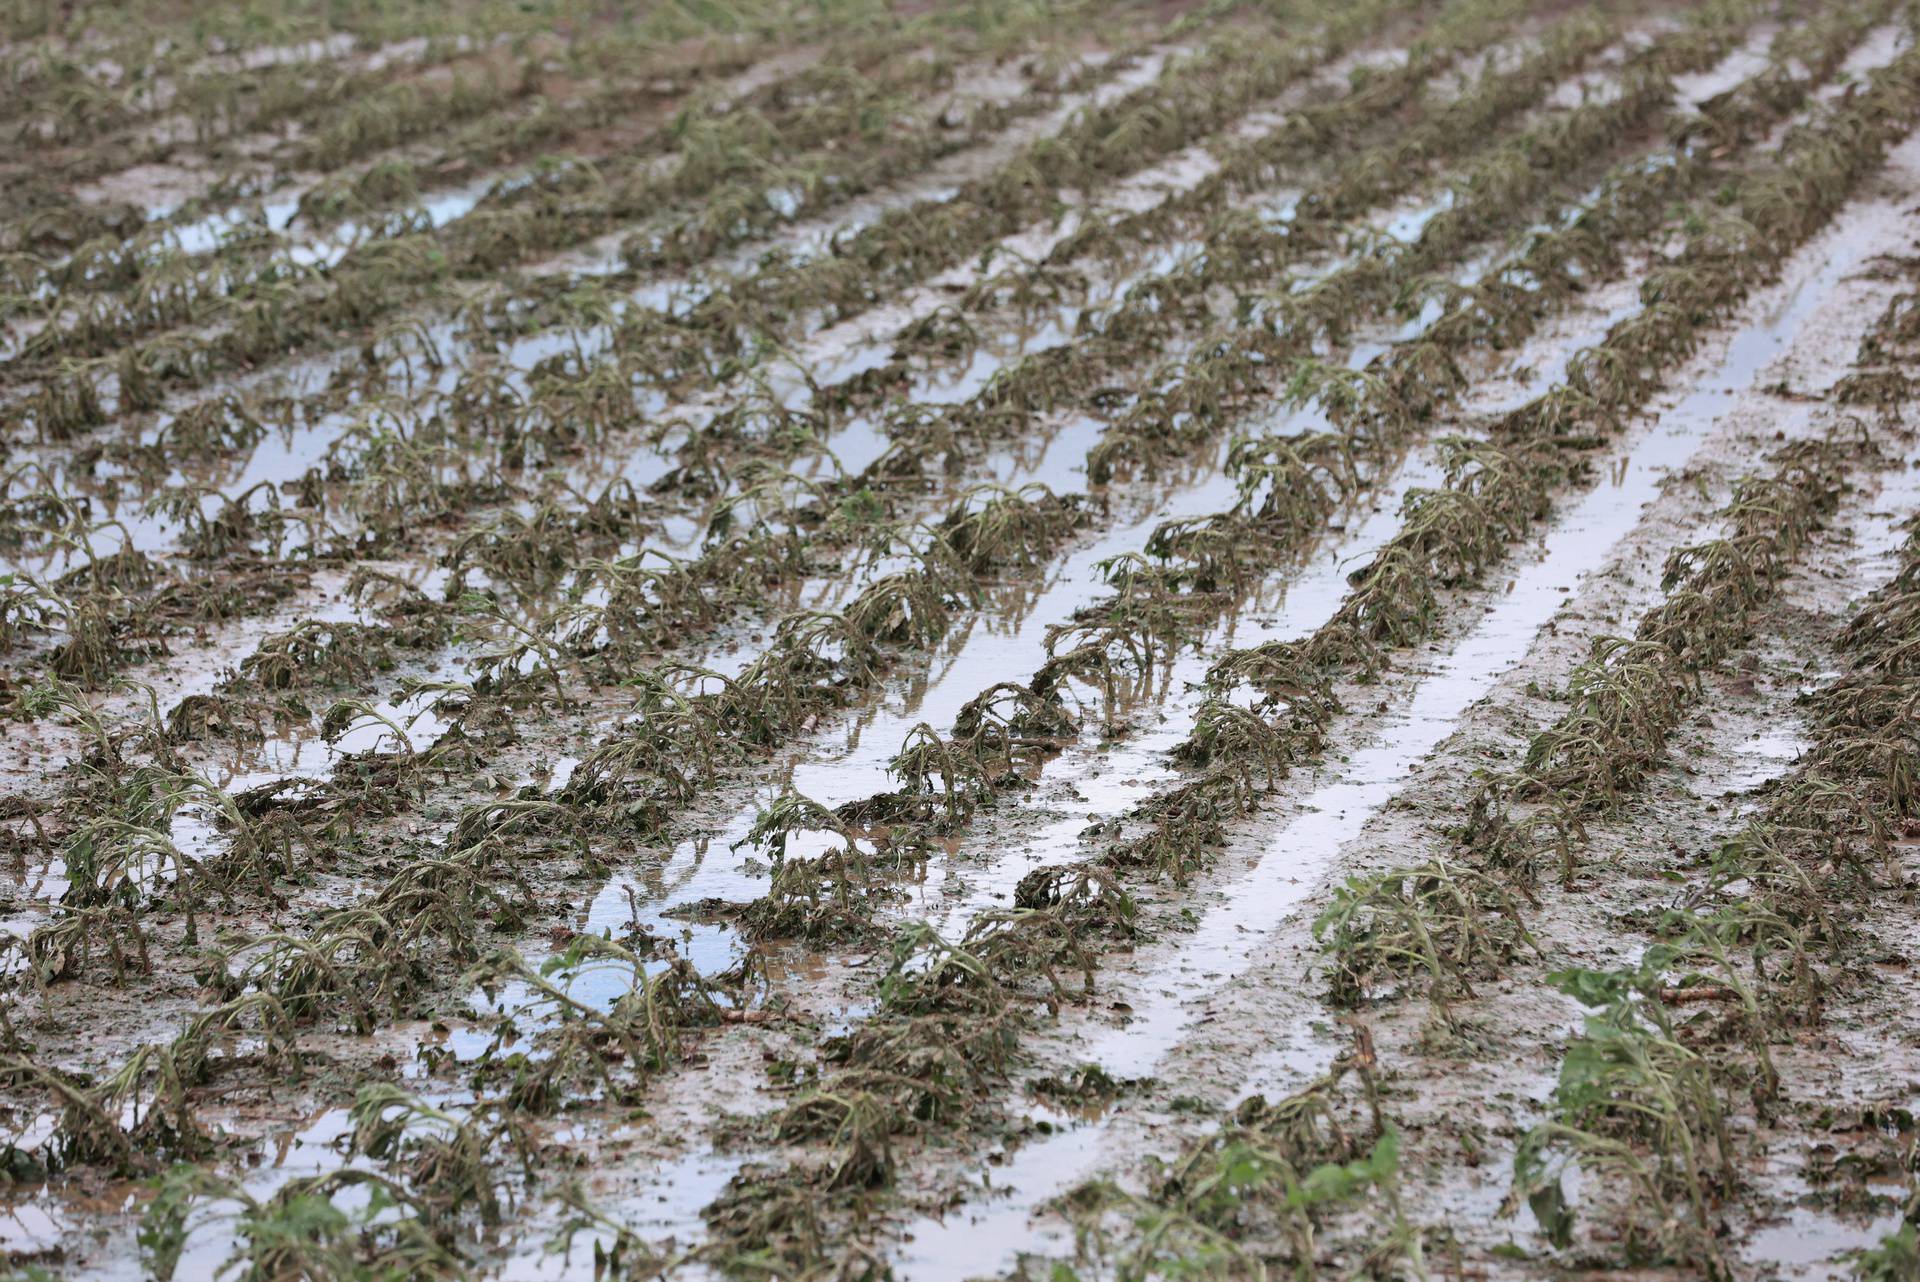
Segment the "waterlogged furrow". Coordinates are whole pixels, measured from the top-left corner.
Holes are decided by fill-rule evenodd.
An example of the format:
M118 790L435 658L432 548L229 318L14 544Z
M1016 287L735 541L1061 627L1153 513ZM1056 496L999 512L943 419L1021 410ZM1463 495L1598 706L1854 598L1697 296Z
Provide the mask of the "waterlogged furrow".
M160 273L164 288L136 294L87 295L83 310L53 319L27 338L8 368L10 379L73 384L54 365L115 352L107 371L79 374L103 402L110 390L120 413L155 408L160 388L201 384L327 337L336 329L359 329L393 311L411 286L414 294L436 282L508 267L568 225L558 211L548 210L539 225L526 223L518 208L499 209L486 199L440 228L396 228L397 233L331 252L324 246L297 246L254 263L236 260L202 274L191 255L176 255L177 270ZM962 131L941 131L931 117L942 105L901 101L899 88L882 83L839 104L846 121L821 107L797 115L789 133L770 128L773 144L806 154L814 142L791 131L837 136L847 121L907 114L897 138L870 140L900 153L885 158L889 178L990 137L1018 116L1040 110L1048 95L1014 84L1005 103L983 102ZM690 150L654 202L663 212L694 198L720 199L711 188L730 180L729 170ZM556 202L570 194L564 168L509 191L543 193ZM23 424L43 438L57 437L60 428L28 398ZM755 218L745 217L726 236L744 239L764 229ZM718 241L688 248L690 262L706 256ZM150 333L171 328L182 333L153 339ZM211 340L195 332L214 321ZM844 183L828 183L825 191L841 192ZM646 213L636 204L628 218Z
M278 994L284 998L291 998L295 1009L302 1004L311 1004L312 999L326 992L326 987L316 991L308 988L296 988L296 990L289 990L282 984L278 988ZM566 1069L566 1061L558 1058L548 1062L541 1070L541 1079L553 1080L552 1073L564 1073ZM325 956L338 953L338 944L330 944L330 946L324 946L318 954L313 953L313 946L307 946L300 956ZM353 923L347 940L361 940L360 948L365 948L365 929L358 923ZM394 978L391 971L381 971L379 978L373 980L379 988L386 988ZM520 983L529 983L533 979L524 970L524 966L509 972L520 977ZM355 1004L361 1013L361 1019L372 1011L372 1006L365 1005L365 999ZM384 900L392 903L392 894L382 894L375 904L379 904ZM555 990L549 990L549 999L554 1000L562 1000ZM608 1018L618 1012L618 1002L615 1003L614 1010L606 1014ZM228 1013L227 1020L240 1014L240 1010L233 1013ZM334 990L334 999L341 995L338 990ZM280 1002L280 1006L285 1007L287 1002ZM372 979L364 974L362 979ZM663 1054L658 1050L652 1054ZM338 981L328 981L328 983L338 983ZM271 961L271 953L268 960ZM302 984L308 981L301 981Z
M1864 438L1851 444L1829 439L1799 442L1784 451L1782 469L1770 477L1750 477L1736 484L1733 502L1719 514L1726 533L1707 542L1678 549L1669 556L1662 579L1668 598L1642 620L1633 637L1601 636L1592 643L1592 658L1568 675L1564 688L1574 710L1531 739L1520 769L1491 775L1478 784L1467 805L1472 818L1464 835L1477 860L1525 880L1537 875L1542 860L1556 860L1565 886L1576 881L1585 818L1615 808L1663 762L1667 740L1704 692L1697 675L1744 639L1751 615L1770 597L1779 578L1838 499L1848 463L1872 449Z
M951 1054L979 1054L981 1067L998 1063L1011 1053L1005 1019L1015 1019L1014 995L1001 985L1020 985L1022 978L1051 974L1043 965L1090 965L1106 932L1124 928L1127 911L1096 867L1068 868L1020 899L1024 907L975 924L962 945L918 939L918 961L900 961L888 981L887 1000L894 1015L857 1032L842 1060L860 1066L862 1053L883 1057L896 1038L910 1038L909 1028L929 1020L945 1030ZM1788 180L1807 181L1837 159L1823 148L1835 136L1856 140L1857 152L1847 159L1856 174L1873 164L1916 106L1908 57L1875 84L1873 104L1789 148L1789 161L1750 180L1746 190L1753 205L1767 205L1760 198ZM1381 615L1363 608L1368 586L1380 582L1380 568L1419 542L1425 558L1456 557L1463 573L1499 553L1504 539L1479 535L1470 543L1449 545L1440 526L1414 524L1361 578L1361 587L1331 624L1307 644L1339 645L1360 664L1381 664L1387 657L1376 645L1404 640L1409 628L1429 627L1432 615L1400 609L1386 617L1401 621L1398 637L1361 631L1360 625ZM1496 472L1502 461L1491 454L1460 467L1449 490L1485 502L1498 496L1509 520L1528 524L1546 495L1540 476ZM1722 259L1714 243L1695 239L1681 261L1706 273L1709 260L1720 270L1720 306L1743 293L1777 258L1756 269L1746 269L1734 254ZM711 1211L716 1224L727 1224L783 1195L783 1177L746 1175L731 1195ZM885 1127L897 1108L912 1116L913 1107L878 1095L862 1105L854 1095L849 1106L866 1108L867 1127ZM1004 1020L982 1026L978 1034L961 1034L943 1019L943 1011L968 1011L973 1020L997 1010ZM1295 675L1286 685L1295 708L1305 710L1321 682L1300 673L1300 664L1289 664ZM1187 795L1207 796L1202 789L1237 800L1259 798L1248 779L1227 774L1228 787L1191 789ZM1107 858L1120 866L1159 854L1146 841L1128 841ZM1506 428L1522 444L1527 425L1545 408L1563 398L1563 393L1550 393ZM1798 225L1793 240L1806 237L1839 199L1840 187L1825 206ZM1182 832L1183 846L1171 846L1172 825L1163 821L1161 850L1198 850L1205 840L1196 843ZM1883 133L1863 141L1854 132L1861 119L1881 119ZM1248 769L1265 771L1272 752L1261 742L1263 757L1248 761ZM883 1063L868 1062L868 1067L836 1071L835 1083L846 1073L885 1071ZM1882 114L1890 105L1901 108L1901 123L1892 123ZM1260 658L1270 658L1284 647L1263 647ZM809 1181L813 1174L805 1168L789 1177ZM1350 648L1358 638L1370 641L1355 654ZM1308 750L1309 739L1294 739L1300 750ZM1215 757L1214 779L1224 775ZM851 1086L836 1093L846 1101ZM1172 810L1165 802L1149 810ZM1645 396L1647 383L1633 389Z
M1126 26L1157 47L1213 37L1198 53L1087 76L1029 58L988 78L1093 91L1108 104L1060 131L1079 155L1029 150L1053 107L866 200L850 189L916 147L961 143L834 115L849 102L923 119L939 90L807 78L806 67L912 54L915 22L838 10L813 19L875 34L766 68L763 103L817 136L827 188L722 159L709 222L665 208L592 230L624 199L656 200L694 151L614 139L417 235L357 215L338 235L439 244L528 225L587 251L466 291L457 263L399 284L451 313L371 324L365 353L277 360L190 405L186 379L147 388L163 411L87 434L121 389L101 366L33 394L79 432L15 457L0 503L0 626L17 755L0 825L13 865L0 1036L21 1230L0 1243L100 1276L251 1272L415 1276L995 1271L1026 1247L1065 1248L1037 1204L1114 1164L1161 1105L1232 1089L1218 1070L1245 1011L1314 1018L1261 949L1309 946L1299 886L1339 859L1388 866L1350 839L1368 822L1418 848L1394 781L1426 745L1485 761L1456 735L1479 691L1572 661L1531 631L1564 582L1610 552L1667 463L1736 437L1721 407L1775 339L1818 330L1856 251L1788 258L1920 114L1920 71L1879 9L1713 2L1682 22L1480 0L1346 10L1290 0ZM1856 457L1833 442L1758 501L1752 485L1660 612L1673 663L1597 659L1540 761L1485 785L1464 834L1530 858L1457 857L1337 891L1323 936L1332 1003L1379 1010L1350 1034L1287 1032L1278 1077L1328 1070L1281 1104L1251 1101L1143 1185L1130 1162L1066 1200L1077 1273L1149 1275L1207 1260L1418 1272L1449 1244L1430 1216L1499 1196L1465 1174L1416 1022L1458 1047L1464 1006L1513 1046L1561 1052L1562 998L1478 982L1524 960L1529 920L1566 939L1566 895L1527 876L1547 855L1636 915L1607 926L1582 990L1612 1027L1565 1046L1570 1067L1647 1032L1631 1003L1674 1005L1700 1071L1666 1078L1689 1103L1652 1133L1523 1069L1474 1076L1524 1085L1491 1111L1527 1128L1513 1191L1528 1252L1608 1252L1624 1211L1630 1251L1718 1266L1723 1240L1777 1255L1773 1176L1735 1190L1716 1167L1752 1088L1768 1109L1767 1158L1826 1179L1770 1058L1863 945L1808 910L1900 875L1898 766L1864 744L1905 733L1882 690L1845 706L1847 747L1798 793L1782 861L1744 841L1729 876L1683 867L1697 921L1637 914L1634 885L1554 835L1646 781L1691 699L1695 631L1720 648L1783 616L1759 603L1801 538ZM420 124L399 71L392 122L199 149L240 185L333 148L324 195L381 209L433 147L387 144ZM1645 439L1624 421L1783 260L1788 298ZM1906 399L1899 308L1838 396L1859 406ZM1059 13L980 17L963 48L1061 49ZM584 15L558 37L459 56L427 86L486 63L508 72L593 40ZM535 108L474 103L472 139L526 138L569 125ZM649 56L639 44L570 62L582 101ZM720 66L791 42L750 0L752 35L699 51ZM1749 972L1707 948L1731 910L1768 951ZM669 297L679 262L777 226L766 262L720 251ZM1549 542L1502 596L1478 581L1541 529ZM1337 48L1365 68L1326 102L1299 108ZM954 193L991 190L1026 155L1000 225ZM45 288L56 309L119 295L106 277ZM792 222L819 196L841 240L804 245ZM1522 404L1480 382L1524 386L1523 363L1555 389ZM1084 496L1023 487L1085 467ZM265 260L209 242L207 273ZM218 238L215 203L168 223ZM1710 823L1660 814L1658 845ZM959 1191L968 1214L909 1223ZM1556 1184L1568 1161L1620 1177ZM1624 723L1629 754L1590 746ZM1754 75L1752 23L1774 40ZM1605 301L1645 276L1638 308Z
M1739 642L1762 599L1834 506L1848 472L1866 460L1856 444L1817 439L1797 441L1783 450L1777 472L1735 483L1733 502L1722 514L1724 537L1676 551L1668 560L1666 599L1643 619L1634 642L1596 641L1594 666L1575 673L1567 689L1581 709L1532 745L1527 778L1568 741L1607 717L1633 740L1629 761L1656 754L1672 724L1661 701L1695 688L1693 674ZM1389 996L1425 994L1442 1022L1453 1020L1453 1003L1473 999L1475 985L1498 977L1527 941L1520 904L1530 872L1512 892L1473 870L1486 862L1470 856L1462 865L1443 859L1358 878L1337 889L1314 930L1326 950L1323 968L1335 1006L1358 1009ZM1190 1199L1185 1178L1150 1184L1144 1194L1126 1193L1113 1184L1085 1185L1066 1200L1082 1225L1116 1213L1141 1225L1162 1213L1178 1228L1163 1242L1121 1231L1118 1255L1151 1272L1147 1261L1171 1258L1187 1235L1222 1226L1205 1205ZM1279 835L1291 845L1310 835L1335 850L1353 839L1387 793L1402 786L1404 774L1380 774L1370 804L1319 789L1302 804L1311 811L1342 814L1339 834L1301 833L1297 820ZM1093 1042L1093 1062L1107 1066L1152 1065L1185 1037L1136 1038L1133 1026L1119 1034ZM1097 1150L1089 1135L1068 1140L1078 1163L1054 1153L1042 1195L1065 1192L1057 1173L1086 1168L1086 1155ZM1222 937L1210 920L1198 930L1202 956L1182 961L1209 972L1210 984L1239 969L1205 945ZM1228 1142L1218 1133L1197 1140L1173 1169L1192 1169L1195 1154L1215 1154ZM1633 767L1595 783L1589 800L1597 808ZM1440 740L1421 734L1412 752L1402 752L1398 734L1394 748L1403 766ZM1539 569L1563 577L1567 568L1551 546ZM1627 691L1649 695L1645 706L1614 707ZM1467 705L1459 703L1441 724L1444 738ZM1143 1041L1152 1045L1139 1060L1130 1053ZM1527 589L1523 582L1508 593L1509 600ZM1179 1031L1190 1034L1190 1013ZM1240 949L1242 967L1252 951ZM1533 639L1522 632L1521 650Z
M737 571L741 562L739 554L741 543L732 543L724 550L726 555L717 561L711 558L703 558L701 562L694 563L695 568L711 570L717 566L722 573L722 577L730 578L737 577ZM1421 262L1432 260L1433 254L1430 252L1425 259L1414 257L1408 259L1404 271L1409 277ZM1643 111L1653 103L1651 94L1641 97L1639 109ZM1529 72L1525 79L1528 84L1537 84L1539 80L1537 71ZM816 543L821 535L831 535L832 528L830 524L825 530L815 531ZM633 514L622 514L620 519L629 523L629 528L637 528L631 525L634 520ZM574 635L585 635L591 629L576 629ZM1566 155L1569 149L1563 145L1555 154ZM1505 91L1489 89L1489 93L1497 94ZM1578 137L1578 131L1573 131L1573 136ZM459 563L455 562L456 569ZM500 564L497 560L494 564Z
M257 516L243 510L237 510L229 504L223 511L214 505L204 505L205 515L217 519L217 527L238 522L238 528L243 531L257 520ZM438 509L446 510L453 508L453 496L446 481L425 488L423 493L441 493L436 502ZM369 488L369 492L380 500L380 512L388 515L388 520L393 520L391 515L395 508L390 501L390 492L393 486L378 486ZM601 522L601 516L592 510L573 519L574 529L583 525L587 528L597 528ZM637 512L624 512L621 522L630 528L642 528L636 522ZM870 472L855 479L854 492L867 485ZM255 476L255 493L259 493L259 483L264 482L273 482L272 476ZM1464 25L1462 38L1467 38L1464 31L1473 31L1472 25ZM411 484L408 489L420 489L419 484ZM263 512L262 516L274 516L269 512ZM1579 38L1590 38L1589 32ZM625 487L631 482L619 482ZM266 490L271 500L271 489ZM1538 71L1533 72L1534 77L1538 77ZM1483 34L1472 38L1484 38ZM338 470L338 464L334 464L334 470ZM336 535L337 538L345 535Z

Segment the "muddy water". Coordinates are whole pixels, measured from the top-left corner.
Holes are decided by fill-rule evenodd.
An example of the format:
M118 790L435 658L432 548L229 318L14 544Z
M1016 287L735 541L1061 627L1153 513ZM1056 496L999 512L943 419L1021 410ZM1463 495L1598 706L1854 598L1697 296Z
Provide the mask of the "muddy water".
M1369 742L1326 770L1252 850L1244 840L1223 858L1222 897L1142 983L1131 985L1132 1010L1123 1026L1087 1029L1080 1057L1119 1078L1143 1077L1190 1034L1206 995L1251 968L1280 920L1299 908L1337 862L1341 851L1403 784L1411 768L1450 735L1462 714L1526 653L1541 627L1582 577L1601 569L1670 473L1684 465L1714 430L1729 395L1752 386L1757 376L1799 332L1836 285L1882 246L1830 237L1819 242L1825 256L1803 254L1794 285L1772 311L1734 336L1723 359L1621 456L1598 487L1585 493L1552 524L1541 552L1519 567L1491 607L1430 667L1418 673L1411 697L1374 726ZM1022 1253L1062 1248L1058 1229L1031 1222L1035 1208L1087 1177L1103 1143L1102 1126L1049 1116L1062 1131L1024 1147L991 1171L991 1187L1012 1191L1007 1198L913 1225L901 1256L902 1271L929 1282L997 1273Z
M780 232L773 245L799 261L823 253L834 235L856 232L900 204L926 199L945 200L967 181L1000 164L1036 140L1056 133L1078 113L1106 104L1157 80L1171 60L1185 51L1178 46L1169 46L1149 51L1089 92L1062 96L1053 109L1020 121L981 145L942 159L898 190L879 197L861 197L824 216L832 225L823 225L821 218L802 218ZM534 274L562 273L580 277L611 274L624 269L621 245L630 231L622 230L529 269ZM750 273L766 247L735 250L722 260L720 270L726 274ZM1001 76L996 87L983 84L983 101L1006 103L1025 92L1024 82Z
M1814 1206L1794 1207L1783 1220L1748 1232L1744 1244L1744 1257L1758 1266L1786 1270L1798 1278L1825 1282L1861 1276L1848 1254L1876 1246L1906 1222L1898 1209L1890 1210L1863 1224ZM1901 1184L1886 1184L1881 1192L1896 1204L1905 1201L1909 1191Z
M1205 694L1199 685L1214 658L1228 648L1305 637L1328 620L1348 591L1347 574L1364 563L1400 528L1400 503L1410 488L1440 484L1443 475L1431 450L1423 450L1387 475L1372 502L1346 513L1342 533L1286 575L1278 603L1246 609L1209 636L1201 646L1176 658L1161 677L1163 695L1147 708L1122 708L1122 715L1149 718L1149 724L1111 741L1084 736L1044 767L1041 775L1073 780L1071 794L1051 801L1046 825L1021 837L1018 849L1000 852L983 866L951 866L942 881L922 888L921 908L945 936L954 937L981 911L1011 902L1014 887L1032 869L1085 857L1082 835L1090 824L1121 814L1180 777L1168 753L1186 737Z
M169 485L195 480L233 493L263 482L284 486L323 461L358 414L333 414L315 424L269 435L237 470L225 462L204 470L221 476L176 472ZM1071 318L1063 323L1034 327L1026 340L996 354L988 351L958 380L942 376L928 379L929 401L963 397L1021 354L1066 340ZM659 449L589 452L614 463L612 470L587 464L568 468L574 488L589 491L619 476L643 488L669 471L675 460ZM574 333L547 333L512 342L502 359L511 374L522 375L540 361L559 352L578 348L588 358L605 353L613 332L603 325ZM858 471L888 444L870 420L855 420L826 444L832 458L802 472ZM711 290L703 275L640 284L615 310L658 305L670 311L686 307ZM832 365L862 350L856 340L874 342L870 327L855 326L860 332L836 334L829 342L812 342L801 355L813 379L831 381ZM123 508L131 545L155 554L176 550L180 531L163 518ZM429 342L449 358L435 383L446 394L468 356L449 323L428 326ZM1144 59L1110 83L1073 101L1099 101L1155 79L1164 63L1164 54ZM724 402L717 394L697 403L673 407L657 394L643 394L639 410L654 420L689 414L696 425ZM434 198L425 208L438 225L469 209L484 186ZM858 227L858 214L842 210L803 224L823 244ZM238 215L216 215L182 234L211 248ZM891 190L866 202L880 211L926 195L916 190ZM33 567L43 573L58 573L71 565L76 553L60 553ZM760 242L740 252L739 270L748 272L768 246ZM1162 191L1172 172L1142 176L1140 191ZM269 220L284 226L296 207L286 202L268 209ZM792 393L805 390L807 379L781 378L776 364L775 383ZM936 305L942 294L935 290L904 318L909 321ZM352 228L334 232L335 241L344 246L352 241ZM1010 145L1005 134L991 145L1003 150ZM205 507L215 509L221 500L209 495ZM681 527L690 538L695 526Z
M1736 797L1750 792L1785 773L1813 744L1797 718L1743 741L1738 748L1741 768L1722 782L1723 796Z
M1121 523L1071 555L1057 578L1003 630L977 619L955 647L937 655L930 677L900 690L848 726L845 748L823 750L817 743L796 755L779 783L828 808L872 795L892 785L885 768L906 736L920 723L944 730L966 701L998 680L1025 680L1045 661L1045 629L1103 594L1098 562L1139 545L1160 520L1220 510L1230 505L1234 488L1217 471L1148 518ZM618 930L635 924L681 941L682 951L708 974L733 963L741 946L731 927L678 920L681 909L704 898L743 901L760 893L767 869L757 858L739 852L761 809L779 794L770 788L696 842L683 843L662 869L614 877L597 896L578 928L589 931ZM943 914L952 929L959 911L1003 899L1026 869L1065 853L1084 823L1172 778L1163 752L1181 737L1200 700L1194 690L1207 665L1189 655L1164 674L1156 731L1111 745L1074 744L1065 766L1085 770L1088 783L1111 771L1131 794L1094 786L1019 855L1002 860L971 890L950 877L940 893L962 905ZM1375 509L1333 561L1312 564L1280 612L1242 624L1225 637L1234 645L1302 635L1323 623L1344 594L1344 564L1377 548L1396 528L1398 499L1411 485L1438 481L1430 457L1390 474L1389 504ZM837 833L791 835L789 853L810 856L840 843ZM1282 412L1268 430L1297 431L1316 425L1311 410ZM1435 318L1424 314L1402 330L1403 337L1417 333ZM1478 258L1462 269L1466 279L1476 278L1487 262Z
M1212 469L1194 483L1165 492L1160 506L1145 515L1118 524L1076 548L1058 567L1035 599L1005 631L979 619L958 644L939 657L927 682L889 693L889 699L848 726L839 745L815 741L799 751L791 777L794 789L828 807L867 797L892 786L885 768L913 727L923 721L945 731L966 701L996 681L1028 677L1045 661L1045 628L1108 592L1098 562L1139 546L1161 520L1216 511L1230 504L1236 490L1220 471ZM707 896L737 900L755 897L765 888L764 869L731 852L735 843L743 841L760 811L776 794L755 798L705 839L680 845L666 865L667 895L642 906L642 921L669 935L681 933L685 926L669 913ZM636 885L628 874L614 877L595 898L580 929L618 928L631 918L628 890ZM731 931L696 927L690 943L703 972L730 964L736 944ZM831 839L820 833L813 844L797 837L789 846L791 854L817 854Z
M278 1125L266 1123L263 1137L253 1150L258 1160L248 1164L234 1178L238 1187L254 1199L263 1201L294 1181L341 1170L378 1170L378 1164L345 1156L354 1125L346 1108L326 1108L307 1116L288 1117ZM210 1198L196 1205L174 1277L181 1282L222 1276L222 1266L239 1248L235 1225L242 1206L237 1200ZM118 1249L88 1250L89 1277L105 1282L150 1278L132 1241L127 1241ZM430 1106L459 1116L474 1100L469 1093L439 1091L418 1097ZM333 1205L351 1215L365 1212L370 1204L369 1187L344 1188L331 1198ZM130 1184L123 1186L119 1208L136 1214L148 1195L144 1188ZM0 1226L6 1214L24 1215L26 1224L37 1224L42 1205L25 1202L0 1213Z
M1769 52L1781 29L1777 24L1764 23L1753 28L1745 41L1717 65L1702 72L1684 73L1672 79L1681 102L1697 105L1734 88L1743 81L1766 70L1770 64Z
M737 1159L704 1146L649 1165L637 1188L625 1189L600 1207L651 1248L670 1255L673 1249L697 1243L705 1229L697 1210L718 1198L739 1169ZM593 1276L593 1245L611 1249L613 1234L596 1229L580 1232L563 1252L550 1241L522 1239L510 1245L510 1255L488 1274L500 1282L583 1282ZM682 1262L668 1272L675 1282L705 1282L725 1276L703 1265Z

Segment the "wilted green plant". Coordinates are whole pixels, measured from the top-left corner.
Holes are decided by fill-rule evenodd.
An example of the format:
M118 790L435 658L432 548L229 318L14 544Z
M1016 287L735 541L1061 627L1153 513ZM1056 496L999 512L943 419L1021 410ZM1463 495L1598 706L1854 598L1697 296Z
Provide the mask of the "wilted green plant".
M175 1166L159 1182L159 1191L143 1212L138 1240L148 1268L163 1282L173 1278L192 1231L210 1220L234 1219L227 1233L235 1247L225 1266L250 1282L293 1276L320 1278L391 1276L452 1279L467 1276L463 1260L435 1237L429 1211L400 1184L370 1172L348 1169L289 1182L263 1201L238 1184L203 1168ZM353 1211L343 1210L334 1199L341 1192L366 1189L367 1201Z
M510 1207L503 1193L505 1179L498 1164L508 1151L520 1160L523 1177L533 1176L533 1142L520 1118L496 1102L481 1101L462 1115L428 1104L390 1083L373 1083L361 1088L352 1107L353 1130L348 1142L351 1152L380 1159L417 1200L431 1203L437 1219L444 1221L472 1211L485 1226L499 1226Z
M1524 1135L1514 1161L1514 1182L1507 1210L1527 1202L1548 1238L1561 1247L1570 1243L1573 1215L1560 1183L1560 1166L1576 1159L1586 1171L1604 1174L1624 1194L1630 1250L1724 1270L1713 1208L1737 1186L1735 1159L1717 1072L1708 1060L1684 1044L1660 996L1671 954L1656 947L1636 971L1556 971L1551 982L1594 1011L1564 1057L1549 1117Z
M1322 1227L1333 1217L1373 1207L1383 1230L1365 1253L1369 1267L1387 1268L1399 1257L1417 1274L1424 1272L1422 1233L1404 1217L1398 1194L1399 1134L1379 1113L1370 1037L1361 1029L1354 1049L1336 1059L1329 1072L1281 1101L1249 1096L1225 1121L1170 1160L1154 1159L1146 1192L1134 1194L1107 1180L1081 1185L1062 1199L1061 1208L1074 1220L1081 1257L1110 1257L1115 1277L1139 1279L1189 1277L1268 1277L1268 1260L1284 1261L1299 1278L1319 1277ZM1354 1074L1361 1077L1371 1121L1371 1137L1344 1121L1340 1084ZM1125 1234L1116 1241L1111 1218L1117 1214L1125 1221Z
M1473 977L1496 974L1523 947L1537 948L1522 922L1515 897L1487 875L1438 859L1425 864L1347 880L1314 922L1313 932L1325 955L1324 966L1336 1004L1355 1005L1367 1000L1384 983L1419 984L1442 1018L1449 1019L1449 997L1473 998Z
M1909 1282L1920 1277L1920 1235L1912 1223L1905 1223L1888 1234L1875 1246L1853 1253L1853 1274L1861 1282Z
M47 1165L97 1164L130 1175L152 1169L158 1155L199 1156L208 1142L186 1093L190 1082L169 1047L148 1044L135 1052L111 1075L98 1082L39 1064L17 1052L0 1059L0 1072L12 1085L45 1091L58 1113L48 1148Z
M510 950L495 952L470 974L470 981L492 993L513 982L529 990L528 1009L551 1015L546 1057L535 1064L502 1064L502 1071L514 1071L510 1106L544 1112L558 1106L565 1082L583 1080L595 1083L610 1100L630 1099L639 1082L681 1059L683 1038L688 1029L720 1023L729 1007L722 1005L719 991L683 958L671 957L657 970L621 944L598 936L580 935L562 952L534 968ZM571 995L569 977L588 969L615 975L626 981L628 987L605 1008Z

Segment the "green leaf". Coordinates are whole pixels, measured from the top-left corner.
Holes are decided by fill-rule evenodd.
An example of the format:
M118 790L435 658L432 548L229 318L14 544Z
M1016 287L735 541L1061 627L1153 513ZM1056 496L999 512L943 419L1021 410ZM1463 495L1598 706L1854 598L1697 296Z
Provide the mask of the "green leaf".
M1565 1196L1560 1178L1535 1188L1528 1197L1528 1205L1548 1240L1555 1248L1564 1249L1571 1245L1575 1215Z
M1329 1163L1316 1167L1306 1176L1292 1200L1302 1208L1326 1203L1354 1200L1372 1187L1390 1181L1398 1170L1398 1132L1389 1127L1376 1143L1366 1159L1345 1164Z
M1605 1007L1626 996L1633 986L1631 976L1622 972L1606 972L1583 969L1568 969L1549 973L1548 980L1550 985L1590 1008Z

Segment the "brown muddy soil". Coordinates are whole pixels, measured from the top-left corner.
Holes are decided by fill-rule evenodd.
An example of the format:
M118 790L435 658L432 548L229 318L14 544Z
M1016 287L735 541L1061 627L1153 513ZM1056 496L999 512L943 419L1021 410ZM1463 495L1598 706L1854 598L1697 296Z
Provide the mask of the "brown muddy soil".
M1913 834L1920 831L1913 370L1920 347L1920 50L1900 5L1277 1L1253 6L559 12L203 15L129 4L119 23L52 8L6 20L0 171L34 176L0 202L0 735L0 1249L19 1278L1250 1278L1920 1277Z

